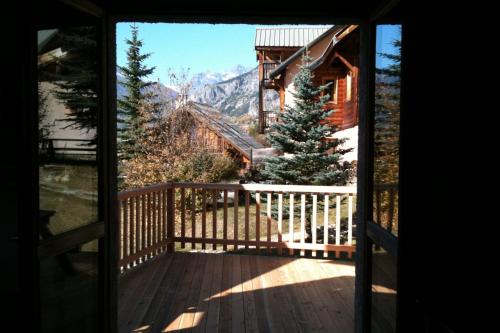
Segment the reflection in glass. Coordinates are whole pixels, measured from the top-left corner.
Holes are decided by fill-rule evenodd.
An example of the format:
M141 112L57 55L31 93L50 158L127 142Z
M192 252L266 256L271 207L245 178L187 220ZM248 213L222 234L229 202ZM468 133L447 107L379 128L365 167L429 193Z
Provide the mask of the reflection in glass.
M396 283L397 279L396 264L396 259L381 247L377 246L373 246L372 253L372 298L371 321L372 333L388 333L396 331L396 307L397 287Z
M377 25L376 48L377 55L376 62L375 97L374 164L373 220L387 230L397 236L398 224L398 193L399 171L399 144L400 122L400 90L401 68L401 25Z
M97 221L97 181L96 152L98 105L97 50L96 27L72 27L71 28L44 30L38 31L38 58L39 150L39 171L41 223L40 230L41 240L79 227Z
M40 285L42 332L52 333L61 332L83 333L98 332L98 272L98 242L97 240L78 246L72 250L54 257L50 257L40 261Z

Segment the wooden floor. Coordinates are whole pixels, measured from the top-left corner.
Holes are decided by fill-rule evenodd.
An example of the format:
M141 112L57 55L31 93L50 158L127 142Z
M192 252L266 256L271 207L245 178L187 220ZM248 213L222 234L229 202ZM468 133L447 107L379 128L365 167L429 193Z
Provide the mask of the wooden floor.
M119 285L119 309L118 320L119 332L218 332L340 332L344 333L353 332L354 266L352 262L335 261L331 260L248 255L176 252L175 254L164 254L122 275Z

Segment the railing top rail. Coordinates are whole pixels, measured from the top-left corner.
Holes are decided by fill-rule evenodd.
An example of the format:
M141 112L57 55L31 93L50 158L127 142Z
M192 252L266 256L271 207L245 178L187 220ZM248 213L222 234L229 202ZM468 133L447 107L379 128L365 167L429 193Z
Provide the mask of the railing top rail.
M266 184L236 184L214 183L162 183L142 188L123 191L118 193L118 199L121 200L157 191L173 188L189 188L213 190L240 190L264 192L289 193L313 193L336 194L356 194L358 189L354 186L326 186L304 185L288 185Z
M168 189L173 187L173 183L169 182L170 183L161 183L136 189L122 191L118 193L118 200L123 200L128 198L137 196L162 190Z
M262 184L230 184L208 183L173 183L174 188L188 188L207 189L230 190L244 190L251 191L274 192L299 193L328 193L351 194L355 194L358 189L354 186L327 186L293 185Z

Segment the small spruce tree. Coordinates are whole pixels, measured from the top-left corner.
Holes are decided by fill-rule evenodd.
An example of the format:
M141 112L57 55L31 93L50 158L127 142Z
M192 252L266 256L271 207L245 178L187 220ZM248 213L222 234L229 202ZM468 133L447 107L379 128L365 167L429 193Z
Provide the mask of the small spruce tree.
M339 148L346 140L325 140L338 129L326 119L334 110L327 111L323 108L329 97L325 92L329 85L315 86L312 81L313 75L307 64L312 60L306 55L299 72L294 79L295 92L293 94L296 104L292 107L286 106L284 112L279 115L279 121L271 126L268 139L273 147L283 154L279 156L268 157L265 161L265 167L262 173L265 178L272 183L281 184L308 185L345 185L348 180L352 166L348 163L341 160L343 154L351 151Z
M352 150L340 148L346 139L332 140L326 140L337 131L337 127L325 119L335 111L331 110L327 111L324 107L329 95L325 93L329 85L314 86L313 81L313 75L308 65L311 60L309 56L304 56L302 65L299 72L294 79L295 92L293 94L296 104L292 107L286 106L283 113L279 114L279 121L271 126L268 139L272 146L279 151L282 155L266 158L262 175L267 182L278 184L309 185L345 185L349 179L352 169L352 164L342 160L342 156ZM311 236L312 197L307 196L306 209L306 232Z
M118 100L118 151L120 159L125 160L132 158L141 152L140 140L146 133L146 119L140 115L141 104L146 99L154 99L155 97L144 89L153 83L145 80L147 76L153 73L155 67L148 67L143 63L151 54L141 54L141 49L143 42L138 37L138 29L135 24L131 26L132 37L125 42L129 45L127 52L127 66L119 66L119 70L124 77L124 79L121 83L125 86L127 91L126 95Z

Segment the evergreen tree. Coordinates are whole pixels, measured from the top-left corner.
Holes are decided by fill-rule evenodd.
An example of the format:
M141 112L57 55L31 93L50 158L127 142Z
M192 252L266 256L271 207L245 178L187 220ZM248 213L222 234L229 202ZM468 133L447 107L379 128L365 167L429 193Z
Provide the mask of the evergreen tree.
M119 66L119 70L124 77L124 79L121 83L126 87L127 93L124 97L118 100L118 146L119 154L121 159L129 159L140 153L140 138L146 135L146 121L145 117L141 117L140 112L141 103L148 99L150 100L154 98L151 93L146 92L146 88L152 84L152 82L144 81L146 77L154 72L155 67L147 67L143 62L152 54L141 54L141 49L143 42L138 37L138 27L132 24L131 29L132 34L131 39L127 39L126 42L129 46L127 53L127 66Z
M273 147L283 155L266 158L262 176L269 182L277 184L310 185L345 185L349 179L352 169L352 164L341 160L342 156L352 150L340 148L346 139L332 140L325 140L325 138L330 137L337 131L337 127L325 119L335 111L327 111L323 108L330 95L325 93L330 85L315 86L312 81L313 75L308 65L312 58L305 56L299 72L294 79L295 92L293 94L296 104L292 107L286 106L284 112L279 115L279 121L271 126L271 130L268 135L268 139ZM306 209L306 232L311 236L312 197L307 196ZM320 227L319 234L323 232ZM285 215L289 214L285 211Z
M55 95L65 106L70 111L64 120L70 122L70 126L74 128L87 131L95 131L95 134L90 144L92 145L96 143L98 116L98 96L97 92L98 88L97 47L97 36L95 27L77 27L62 29L58 34L59 41L58 42L65 55L57 60L57 64L60 69L56 74L51 74L46 78L54 83L58 89L54 91Z
M324 107L325 103L329 98L329 94L323 94L329 85L315 86L312 81L313 75L308 66L311 58L305 56L300 70L294 79L295 92L293 94L295 101L295 106L291 107L286 106L284 112L279 115L279 121L271 126L271 130L268 135L268 139L273 147L285 155L270 157L265 160L265 167L261 174L272 183L281 184L308 185L345 185L350 175L351 164L340 160L342 155L351 151L339 148L346 140L324 140L337 130L333 124L325 120L334 110L325 111Z

